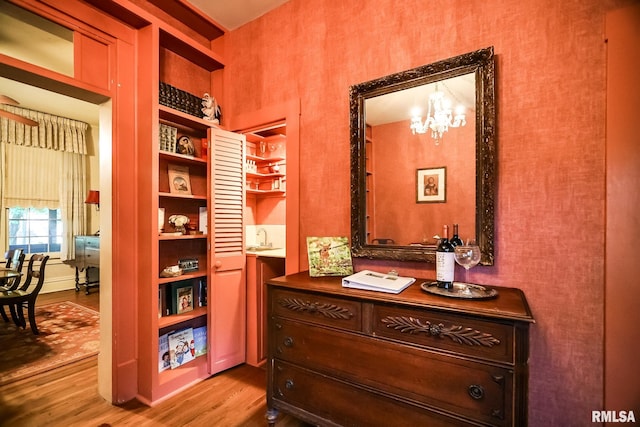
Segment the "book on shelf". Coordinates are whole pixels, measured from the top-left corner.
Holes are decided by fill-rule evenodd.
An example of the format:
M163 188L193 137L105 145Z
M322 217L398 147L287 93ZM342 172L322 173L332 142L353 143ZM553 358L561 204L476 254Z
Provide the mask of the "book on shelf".
M193 329L194 342L195 350L195 357L201 356L207 353L207 326L202 326Z
M206 235L208 231L208 227L207 223L208 219L207 207L199 207L198 222L199 231Z
M158 290L158 316L159 318L165 315L170 314L166 312L166 300L165 296L166 296L161 287Z
M207 282L206 278L200 278L198 283L199 291L199 307L203 307L207 306Z
M158 367L158 371L161 372L170 368L171 366L171 362L169 349L168 334L164 334L159 336L158 345L158 354L159 358L158 363L159 363Z
M170 358L170 366L172 370L195 359L195 343L194 339L193 328L188 328L168 334L168 342Z
M342 286L344 287L367 290L397 294L416 281L415 278L398 276L397 274L386 274L367 270L363 270L359 272L342 279Z

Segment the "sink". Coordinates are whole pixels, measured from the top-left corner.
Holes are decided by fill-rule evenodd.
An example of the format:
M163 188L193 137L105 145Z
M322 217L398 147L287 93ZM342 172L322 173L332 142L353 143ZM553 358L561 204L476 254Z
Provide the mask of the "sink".
M279 248L271 246L250 246L246 248L247 251L254 252L262 251L273 250L282 249L280 248Z

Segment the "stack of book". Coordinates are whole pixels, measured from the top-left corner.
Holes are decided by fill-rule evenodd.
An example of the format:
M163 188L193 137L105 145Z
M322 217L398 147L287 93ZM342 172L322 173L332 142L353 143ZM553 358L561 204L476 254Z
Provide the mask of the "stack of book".
M207 326L203 326L195 328L187 328L161 335L159 338L159 349L158 353L159 357L159 372L169 369L175 369L207 353Z

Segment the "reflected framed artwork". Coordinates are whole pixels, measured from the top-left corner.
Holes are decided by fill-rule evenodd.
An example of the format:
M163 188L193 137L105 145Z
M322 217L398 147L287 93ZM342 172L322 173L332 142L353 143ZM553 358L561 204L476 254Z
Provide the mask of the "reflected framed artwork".
M416 176L416 203L442 203L446 202L446 167L439 167L435 168L431 168L417 169Z

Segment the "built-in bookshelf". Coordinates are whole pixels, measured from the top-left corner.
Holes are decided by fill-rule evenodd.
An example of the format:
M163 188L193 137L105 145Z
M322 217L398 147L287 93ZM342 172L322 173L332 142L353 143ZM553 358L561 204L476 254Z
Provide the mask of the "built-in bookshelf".
M141 246L150 256L140 267L139 288L139 362L138 367L139 399L150 405L212 374L209 347L213 340L209 304L212 235L209 231L211 206L211 159L209 155L211 132L221 125L198 115L198 101L207 93L215 97L220 95L214 92L221 84L224 61L204 43L158 20L139 31L140 81L139 97L148 114L141 114L139 136L147 145L139 151L141 174L149 184L140 196L149 200L149 208L140 214ZM197 335L200 348L197 357L190 346ZM217 37L224 35L224 30L211 32ZM149 69L154 74L149 79Z

